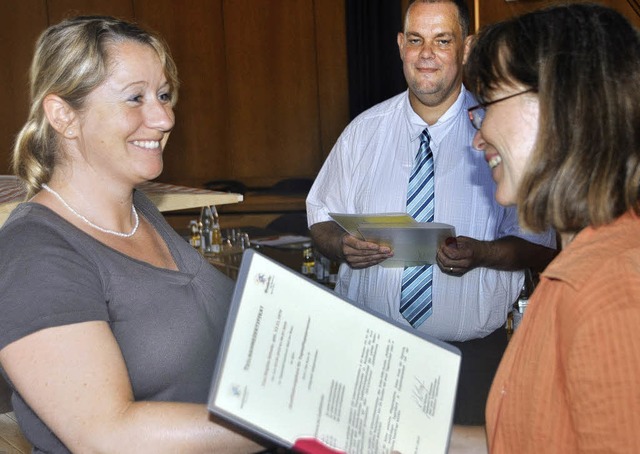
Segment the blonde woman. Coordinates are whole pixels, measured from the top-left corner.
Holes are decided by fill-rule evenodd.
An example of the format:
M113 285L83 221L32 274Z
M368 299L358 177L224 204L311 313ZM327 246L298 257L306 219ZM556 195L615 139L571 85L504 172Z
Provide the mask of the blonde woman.
M148 199L133 188L140 183L157 177L163 169L163 148L174 125L173 107L177 98L178 80L175 66L163 41L133 24L107 17L78 17L48 28L39 38L31 70L31 111L14 149L14 169L27 187L29 201L18 206L0 231L0 361L14 391L13 406L21 428L37 452L156 452L253 452L261 449L258 445L210 421L205 403L233 286L232 282L209 266L167 223Z

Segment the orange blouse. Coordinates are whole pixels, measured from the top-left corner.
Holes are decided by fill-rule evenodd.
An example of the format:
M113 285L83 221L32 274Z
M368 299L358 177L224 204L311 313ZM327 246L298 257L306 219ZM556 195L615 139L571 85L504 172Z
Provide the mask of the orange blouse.
M640 218L628 212L609 225L595 229L587 227L561 252L542 274L540 283L530 299L523 321L514 335L500 365L490 392L486 412L488 444L491 454L562 453L640 453Z

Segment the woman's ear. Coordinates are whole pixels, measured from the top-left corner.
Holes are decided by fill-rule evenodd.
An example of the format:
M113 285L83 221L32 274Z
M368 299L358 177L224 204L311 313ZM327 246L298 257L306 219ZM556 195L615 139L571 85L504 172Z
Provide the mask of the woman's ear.
M475 37L475 35L470 35L465 38L463 54L463 64L465 64Z
M43 108L49 124L60 134L67 138L72 138L76 137L78 132L76 127L77 123L77 117L75 112L68 103L58 96L53 94L48 94L43 101Z

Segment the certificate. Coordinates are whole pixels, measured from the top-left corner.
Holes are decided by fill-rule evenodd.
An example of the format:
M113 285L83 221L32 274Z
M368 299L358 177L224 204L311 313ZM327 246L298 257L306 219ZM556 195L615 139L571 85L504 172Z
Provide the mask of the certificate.
M403 225L367 224L359 226L359 232L365 240L388 246L393 250L394 255L379 264L384 267L402 267L436 263L436 256L438 248L450 237L455 237L455 227L448 224L431 222Z
M455 237L455 227L448 224L431 222L419 223L406 213L351 214L328 213L345 231L359 239L390 247L393 251L393 256L380 263L382 267L392 268L414 266L435 263L437 250L444 243L448 237Z
M426 336L410 328L387 320L347 301L328 289L252 250L247 250L244 254L208 401L208 408L216 416L284 447L291 447L299 438L315 438L334 448L353 454L368 453L446 453L451 431L454 404L461 354L454 347Z

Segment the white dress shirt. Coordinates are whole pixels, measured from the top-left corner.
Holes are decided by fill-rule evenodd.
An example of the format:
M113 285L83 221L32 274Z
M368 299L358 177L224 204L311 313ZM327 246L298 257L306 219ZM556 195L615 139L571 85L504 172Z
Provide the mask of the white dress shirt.
M361 213L406 212L407 188L410 174L419 145L419 135L427 125L411 108L407 91L375 106L361 114L345 128L320 171L307 198L308 225L331 220L328 212ZM435 169L435 210L434 221L455 225L456 234L482 240L492 240L510 235L521 237L538 244L555 248L555 234L552 230L541 235L526 234L518 227L516 208L504 208L494 200L495 185L483 154L470 146L475 130L467 117L467 108L476 103L471 94L463 88L455 103L429 130ZM523 282L523 272L509 272L477 267L461 277L445 275L435 265L433 277L433 313L418 329L442 340L461 341L484 337L505 323L508 311L517 298ZM399 312L402 269L376 266L356 271L343 263L340 268L336 292L359 304L364 305L390 318L410 326Z

